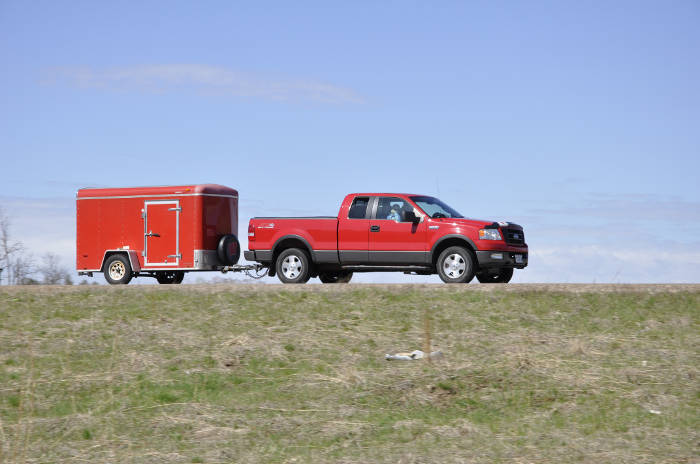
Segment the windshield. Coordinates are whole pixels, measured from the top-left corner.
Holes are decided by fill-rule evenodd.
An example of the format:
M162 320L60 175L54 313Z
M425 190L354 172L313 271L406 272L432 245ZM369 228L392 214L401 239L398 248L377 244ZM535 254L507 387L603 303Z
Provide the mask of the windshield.
M410 196L411 200L415 202L422 210L432 218L464 218L461 214L437 198L426 196Z

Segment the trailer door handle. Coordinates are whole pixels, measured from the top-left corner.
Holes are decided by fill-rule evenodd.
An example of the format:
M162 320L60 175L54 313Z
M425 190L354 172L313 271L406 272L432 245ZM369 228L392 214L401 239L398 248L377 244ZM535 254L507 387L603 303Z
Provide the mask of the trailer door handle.
M152 231L150 232L144 235L147 237L160 237L160 234L154 233Z
M378 225L373 225L370 227L370 231L373 232L379 232L380 230L380 226Z

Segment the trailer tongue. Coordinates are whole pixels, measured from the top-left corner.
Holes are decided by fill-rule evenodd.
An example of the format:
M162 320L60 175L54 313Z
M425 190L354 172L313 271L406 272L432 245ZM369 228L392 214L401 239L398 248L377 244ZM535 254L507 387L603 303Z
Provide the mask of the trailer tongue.
M225 266L219 269L222 273L233 272L242 272L250 278L255 279L260 279L268 275L268 267L263 265L259 263L256 263L252 265L241 265Z

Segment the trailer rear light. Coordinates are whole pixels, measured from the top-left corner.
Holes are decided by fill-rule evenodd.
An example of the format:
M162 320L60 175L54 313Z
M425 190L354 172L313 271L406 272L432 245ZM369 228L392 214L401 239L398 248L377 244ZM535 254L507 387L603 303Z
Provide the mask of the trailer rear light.
M248 233L249 241L254 241L255 239L255 231L253 226L252 223L250 223L248 229Z

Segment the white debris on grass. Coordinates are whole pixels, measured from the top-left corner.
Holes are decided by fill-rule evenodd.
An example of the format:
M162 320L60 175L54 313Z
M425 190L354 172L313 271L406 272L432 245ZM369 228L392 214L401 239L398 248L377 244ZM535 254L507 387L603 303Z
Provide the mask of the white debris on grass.
M414 360L418 360L426 357L424 352L420 350L415 350L411 352L401 352L394 354L386 354L385 357L386 360L408 360L406 361ZM442 356L442 352L438 350L430 353L430 358L433 359L438 358Z

